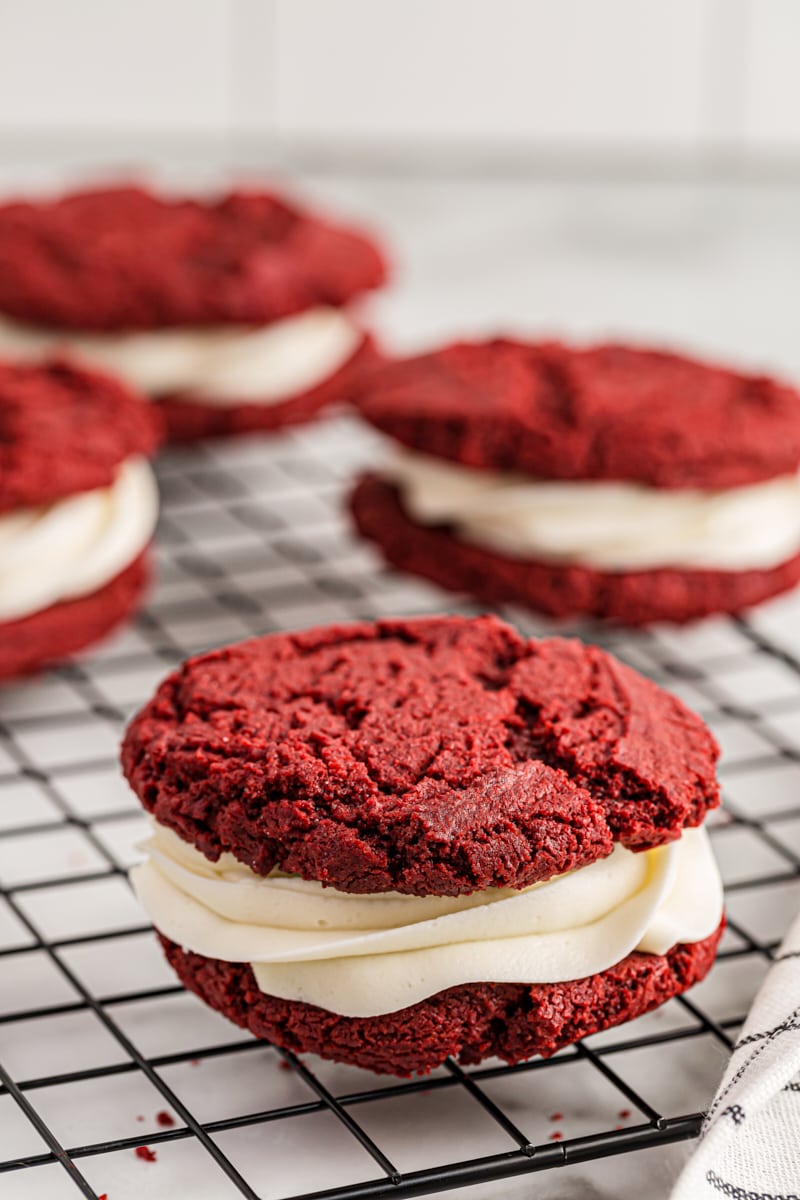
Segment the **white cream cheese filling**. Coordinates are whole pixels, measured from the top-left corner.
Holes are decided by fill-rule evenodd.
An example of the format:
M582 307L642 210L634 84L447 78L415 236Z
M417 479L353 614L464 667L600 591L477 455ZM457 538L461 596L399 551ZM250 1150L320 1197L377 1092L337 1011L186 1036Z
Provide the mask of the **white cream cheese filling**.
M515 558L580 564L610 571L667 567L729 570L770 569L794 557L800 550L800 475L782 476L759 484L717 491L657 489L638 484L597 481L554 481L469 468L424 455L402 451L381 467L381 475L399 488L406 511L423 525L449 524L460 539Z
M259 327L180 328L117 334L82 334L23 325L0 317L0 357L27 359L60 352L73 355L90 365L113 373L138 390L156 397L170 393L191 393L191 399L222 407L241 403L276 404L315 387L337 372L354 353L363 336L348 314L339 308L321 307Z
M277 872L261 878L227 853L214 864L166 828L154 826L145 862L131 871L136 894L156 928L177 944L207 957L251 964L260 990L279 998L310 1003L347 1016L366 1017L397 1011L452 986L485 981L540 983L577 979L608 969L635 949L661 954L680 942L698 942L715 931L722 916L722 886L705 829L686 829L679 841L638 855L618 845L606 859L523 890L493 889L460 897L417 897L391 893L361 895L345 893Z
M92 593L109 582L138 557L153 536L158 514L158 496L154 478L146 459L135 457L123 462L111 487L76 494L43 507L20 509L0 517L0 621L7 622L30 615L59 602Z

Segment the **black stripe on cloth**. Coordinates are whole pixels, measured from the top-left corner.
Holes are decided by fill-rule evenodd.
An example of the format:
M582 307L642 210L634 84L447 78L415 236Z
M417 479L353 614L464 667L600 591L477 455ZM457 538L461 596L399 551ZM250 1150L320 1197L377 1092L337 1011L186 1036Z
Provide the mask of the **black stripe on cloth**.
M781 1033L795 1031L800 1029L800 1021L794 1020L790 1020L780 1024L769 1030L751 1034L739 1041L734 1048L734 1051L755 1042L760 1041L766 1038L771 1039Z
M749 1190L723 1179L711 1169L706 1174L705 1179L712 1187L723 1195L729 1197L733 1200L800 1200L798 1193L778 1193Z
M730 1091L748 1071L759 1056L772 1042L778 1035L793 1030L800 1029L800 1021L797 1017L800 1013L800 1005L790 1013L786 1021L770 1030L751 1035L736 1044L733 1051L735 1053L744 1046L756 1042L761 1042L745 1061L740 1066L725 1086L717 1095L706 1116L703 1127L702 1135L707 1131L715 1114Z

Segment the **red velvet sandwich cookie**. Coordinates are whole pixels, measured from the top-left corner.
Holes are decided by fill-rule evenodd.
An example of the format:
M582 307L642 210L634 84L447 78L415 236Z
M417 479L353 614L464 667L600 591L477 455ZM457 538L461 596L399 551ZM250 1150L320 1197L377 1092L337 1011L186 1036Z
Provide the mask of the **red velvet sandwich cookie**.
M308 419L325 405L348 397L355 371L379 358L375 346L348 307L357 297L385 281L385 263L377 246L361 232L323 220L271 192L234 192L219 199L197 200L158 196L135 186L73 194L54 201L9 203L0 207L0 354L22 359L57 349L109 370L159 402L171 437L183 439L280 427Z
M160 439L160 421L154 409L114 380L63 362L35 366L0 363L0 679L21 674L62 658L100 638L135 608L147 579L147 549L155 527L158 506L155 483L147 461Z
M565 640L527 641L496 618L441 618L334 627L252 640L190 660L168 678L128 728L121 755L126 776L153 820L147 861L132 873L135 887L182 982L231 1019L281 1046L399 1074L430 1070L451 1053L470 1063L495 1053L510 1061L552 1052L580 1037L638 1015L687 988L709 970L723 925L721 885L701 821L718 800L715 742L703 723L680 702L597 648Z
M797 584L800 574L800 396L795 390L764 376L750 376L669 353L611 345L583 349L500 339L480 344L462 344L374 369L362 383L359 400L363 416L401 445L393 459L359 482L351 502L356 524L394 565L490 603L518 602L558 617L582 614L636 624L659 621L683 622L717 612L736 612Z

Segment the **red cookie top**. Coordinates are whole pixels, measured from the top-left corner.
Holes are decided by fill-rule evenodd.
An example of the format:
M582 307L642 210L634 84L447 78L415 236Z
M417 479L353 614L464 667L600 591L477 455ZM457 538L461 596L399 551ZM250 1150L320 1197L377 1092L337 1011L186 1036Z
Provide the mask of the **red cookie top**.
M0 362L0 514L22 507L43 505L72 494L110 485L120 463L132 455L152 455L161 437L161 422L155 408L113 379L59 360L37 366Z
M376 369L364 382L360 404L365 417L382 430L415 450L475 467L528 473L556 479L631 480L662 488L727 489L795 472L800 464L800 393L765 376L750 376L669 353L610 344L578 349L555 343L526 343L498 338L482 344L462 343Z
M81 330L132 330L184 325L209 325L229 322L262 324L320 305L342 305L357 294L384 282L385 264L375 244L360 233L313 217L274 193L235 192L215 201L163 198L135 186L72 194L56 201L10 203L0 207L0 312L24 322Z
M454 895L501 885L518 888L592 862L610 853L615 840L639 849L671 841L718 803L715 741L701 720L671 696L597 648L566 640L527 641L497 618L441 618L324 628L251 640L195 658L167 678L128 729L121 754L125 774L147 810L214 861L226 849L261 875L275 867L349 891Z

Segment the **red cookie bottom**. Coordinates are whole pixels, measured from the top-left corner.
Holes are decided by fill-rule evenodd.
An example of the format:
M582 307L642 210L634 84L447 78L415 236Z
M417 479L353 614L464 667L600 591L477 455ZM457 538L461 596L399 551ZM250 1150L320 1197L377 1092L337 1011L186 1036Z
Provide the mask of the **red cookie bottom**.
M717 613L736 613L795 586L800 580L800 554L773 569L735 572L670 568L613 573L579 565L563 565L534 560L516 560L457 539L445 526L427 527L416 523L404 509L397 488L371 474L360 479L351 497L351 511L360 534L378 544L388 562L401 569L429 579L445 588L471 595L490 605L508 603L521 604L558 618L585 615L636 626L656 622L683 623Z
M147 551L144 551L126 568L106 585L94 593L51 606L24 618L0 624L0 680L27 674L49 663L64 658L103 637L137 607L150 577Z
M383 358L372 338L367 336L351 358L334 374L315 387L278 404L263 404L253 403L230 406L223 406L192 400L190 394L175 394L160 398L158 406L165 422L168 441L185 443L212 437L231 436L260 431L277 431L285 427L310 421L324 408L335 403L349 401L354 380L365 369L382 362Z
M466 1065L496 1056L512 1064L538 1055L547 1057L577 1040L642 1015L689 988L704 977L712 965L725 921L713 934L699 943L676 945L663 956L633 952L612 968L584 979L556 984L474 984L450 988L399 1012L368 1018L348 1018L305 1003L280 1000L258 990L250 965L223 962L186 951L159 934L166 956L184 985L220 1013L262 1039L298 1053L310 1052L335 1061L353 1064L386 1075L426 1074L451 1055Z

